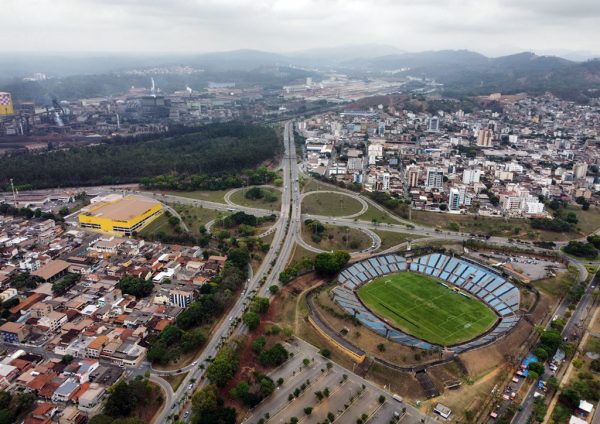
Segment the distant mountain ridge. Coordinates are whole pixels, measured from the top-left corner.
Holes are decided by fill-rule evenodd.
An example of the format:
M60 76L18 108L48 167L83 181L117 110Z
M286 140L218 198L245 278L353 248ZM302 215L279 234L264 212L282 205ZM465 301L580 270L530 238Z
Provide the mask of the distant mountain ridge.
M406 69L403 74L419 77L432 78L444 85L444 94L452 96L483 95L493 92L512 93L522 91L537 94L549 91L561 97L583 102L592 97L600 97L600 59L578 62L555 56L540 56L528 51L499 57L490 57L468 50L447 50L416 52L404 52L392 46L375 44L360 45L313 49L286 53L276 53L251 49L184 55L88 55L84 57L75 55L70 59L64 55L20 55L16 63L13 57L0 55L0 76L6 77L4 87L14 75L20 77L36 72L51 72L58 77L95 73L99 76L128 69L162 66L185 65L208 70L206 77L216 78L220 76L231 79L242 78L251 71L265 76L257 79L255 74L253 82L257 83L268 75L281 75L282 71L289 74L285 82L302 77L301 71L317 69L326 70L338 70L352 76L365 77L385 75L385 71Z

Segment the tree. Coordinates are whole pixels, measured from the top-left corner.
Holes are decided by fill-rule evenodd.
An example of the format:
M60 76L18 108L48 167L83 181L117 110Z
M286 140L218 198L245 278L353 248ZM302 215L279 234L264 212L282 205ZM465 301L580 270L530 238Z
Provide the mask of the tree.
M533 352L537 359L541 362L545 362L548 358L549 357L548 353L542 346L538 346Z
M269 307L270 302L268 298L264 297L256 296L252 301L250 308L253 311L260 314L263 314L267 312Z
M310 363L310 359L306 358L305 359L304 357L303 362L304 367L308 367L308 366Z
M571 241L563 248L566 253L576 256L590 259L594 259L598 256L598 251L593 244L576 241Z
M554 376L550 376L547 381L547 385L549 389L554 390L558 389L559 385L558 379L553 375Z
M263 336L259 336L252 342L252 346L251 347L254 353L259 354L261 353L263 349L266 344L266 338Z
M532 371L536 373L539 376L543 375L545 371L545 368L543 364L539 362L533 362L529 364L529 371L532 372Z
M144 278L125 275L119 282L117 286L122 292L124 294L130 294L138 298L143 298L148 296L152 293L154 286L152 280L145 280Z
M235 374L239 366L239 362L235 350L230 346L224 346L219 351L207 369L207 376L210 382L215 384L219 387L224 387Z
M74 359L72 355L68 354L65 354L61 359L61 363L66 364L70 364L73 360Z
M78 273L70 273L66 275L61 279L52 284L52 289L53 293L57 295L61 295L65 293L79 281L82 276Z
M324 358L329 358L331 355L331 351L329 349L325 348L322 348L320 352L322 356L326 357Z
M304 409L304 413L308 416L310 416L312 414L313 408L311 407L305 407Z
M269 349L262 352L259 356L259 362L263 365L274 366L278 366L285 362L288 358L289 354L285 348L279 343L277 343Z
M212 424L236 424L236 412L234 408L224 407L224 400L218 394L217 389L212 384L200 390L196 391L192 398L192 409L193 415L191 420L193 423Z
M581 400L580 394L576 390L572 388L567 388L560 393L559 397L559 401L570 409L574 411L578 408Z
M260 317L257 313L252 311L247 311L244 315L242 319L245 325L249 326L248 327L251 331L257 328L260 324Z
M250 253L245 249L238 248L232 249L228 252L228 260L233 264L239 268L245 268L250 260Z
M325 252L318 254L315 258L314 262L315 270L319 275L326 277L331 277L339 273L346 264L350 258L349 252L341 251L336 251L332 253Z
M380 395L378 399L378 401L381 405L382 404L385 402L385 396L381 395Z
M122 380L111 387L108 398L104 406L103 413L112 417L125 417L131 414L131 413L136 406L138 401L134 392L127 382Z
M279 288L277 285L271 285L269 288L270 293L272 294L276 294L278 292Z
M384 352L386 349L385 345L382 343L381 343L377 345L377 347L380 352Z

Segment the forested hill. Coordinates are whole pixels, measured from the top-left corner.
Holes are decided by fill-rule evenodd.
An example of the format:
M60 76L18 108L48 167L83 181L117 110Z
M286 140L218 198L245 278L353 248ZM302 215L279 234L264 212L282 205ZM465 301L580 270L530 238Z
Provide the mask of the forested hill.
M218 123L199 128L197 132L165 138L128 142L119 142L91 147L84 147L38 154L30 154L0 159L0 189L7 186L11 178L20 186L29 185L33 188L60 187L141 182L146 177L171 174L180 175L225 175L256 167L264 161L272 159L280 153L282 146L274 129L264 126L235 123Z

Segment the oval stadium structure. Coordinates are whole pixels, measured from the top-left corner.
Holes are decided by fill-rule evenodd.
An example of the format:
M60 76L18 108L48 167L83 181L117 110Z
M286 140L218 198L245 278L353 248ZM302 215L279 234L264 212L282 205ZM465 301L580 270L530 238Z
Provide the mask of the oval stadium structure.
M502 337L515 327L519 321L520 294L518 288L492 269L469 259L457 257L441 253L431 253L421 256L408 258L395 254L390 254L374 257L352 264L340 273L337 280L338 284L332 291L333 299L345 312L359 320L363 325L380 335L394 342L429 350L436 350L444 348L414 336L381 318L366 306L358 297L358 290L364 285L383 276L405 272L418 273L434 279L457 294L467 297L473 297L484 303L495 312L498 318L492 327L476 337L458 344L444 347L455 353L459 353L489 344Z

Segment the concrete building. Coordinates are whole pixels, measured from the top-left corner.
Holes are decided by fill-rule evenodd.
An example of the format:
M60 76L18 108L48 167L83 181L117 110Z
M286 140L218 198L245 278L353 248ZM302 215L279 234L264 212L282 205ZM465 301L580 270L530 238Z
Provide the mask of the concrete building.
M587 173L588 167L587 163L583 162L579 162L574 165L573 170L574 178L578 179L585 178L585 177Z
M463 172L463 184L469 184L480 183L481 171L477 169L465 169Z
M162 206L160 202L142 196L132 195L115 201L101 202L93 205L85 211L79 214L79 223L81 227L110 234L130 236L134 232L139 231L159 216L162 212Z
M193 290L174 289L169 291L169 302L173 305L180 306L178 307L184 308L188 307L193 300Z
M478 133L477 142L477 146L484 147L491 147L492 143L492 139L493 135L492 130L488 129L480 129Z
M68 262L61 260L51 260L46 264L39 269L32 273L31 275L39 277L45 281L48 282L54 281L60 278L66 274L70 265Z
M406 172L406 176L409 188L417 187L418 186L419 174L419 168L416 166L409 166Z
M8 321L0 327L0 335L4 341L3 342L16 344L22 342L29 335L29 331L25 324L13 322Z
M428 168L427 171L426 182L425 184L427 188L432 189L443 189L443 171L438 168Z
M439 118L436 116L434 116L430 118L428 122L428 132L435 133L439 132Z
M455 211L460 210L461 200L461 195L458 189L456 188L452 188L450 189L448 205L449 210Z

